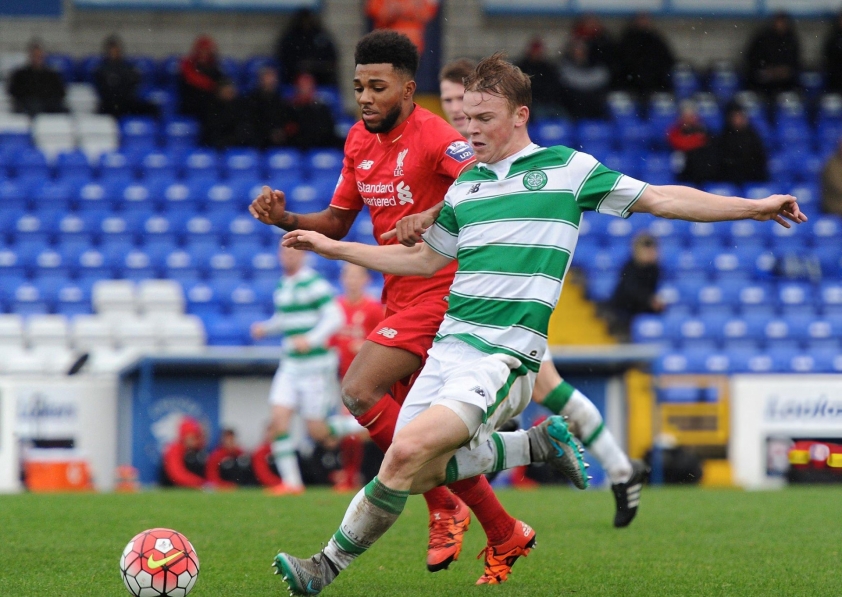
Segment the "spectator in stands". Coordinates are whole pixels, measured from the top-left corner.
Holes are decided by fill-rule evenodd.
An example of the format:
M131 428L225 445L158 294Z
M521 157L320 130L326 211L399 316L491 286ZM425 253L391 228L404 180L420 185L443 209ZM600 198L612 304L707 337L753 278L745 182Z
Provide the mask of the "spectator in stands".
M825 76L825 90L829 92L842 93L842 10L836 16L825 40L823 47L823 52Z
M612 78L616 76L618 68L615 42L597 15L593 14L585 14L575 20L573 25L571 37L576 40L584 41L588 45L589 55L594 62L607 66L612 74Z
M217 47L213 39L208 36L204 35L196 39L190 54L182 60L180 67L179 90L181 101L181 114L193 116L201 120L205 118L208 106L215 96L220 82L224 77L218 58Z
M561 89L560 95L563 107L570 117L576 119L589 119L604 118L606 114L606 100L611 80L610 70L606 65L591 59L589 47L584 41L574 39L569 44L562 59L559 72Z
M523 72L531 77L533 97L533 114L538 118L558 115L559 107L559 78L557 66L547 58L544 44L540 37L535 37L530 42L523 57L517 64Z
M833 214L842 216L842 139L840 139L837 150L827 161L824 166L822 173L822 189L821 208L824 213Z
M138 70L124 57L122 41L116 36L109 36L104 42L102 62L98 65L94 73L94 82L100 99L99 112L119 117L130 115L158 115L157 107L138 98L137 93L141 80L141 76Z
M644 313L659 313L665 308L656 293L660 278L659 254L656 239L648 233L644 232L637 235L633 241L631 257L622 268L617 285L608 303L608 315L610 332L624 340L628 338L630 324L634 316Z
M797 86L801 63L800 43L797 36L792 18L786 12L778 12L773 16L770 24L757 32L750 42L747 51L747 60L748 82L751 88L769 96L782 92L794 90Z
M294 113L291 105L283 99L278 90L279 82L277 70L273 67L267 66L260 70L257 88L246 97L247 114L250 118L258 147L264 148L287 145L291 133L294 129Z
M295 81L295 93L292 99L293 112L295 121L294 132L289 143L301 149L332 147L341 147L343 143L335 133L335 122L329 106L318 99L315 78L308 73L302 73Z
M60 74L46 65L46 54L40 42L34 39L29 46L29 62L12 73L7 84L7 91L13 99L14 111L34 116L40 113L53 113L66 111L64 104L65 90L65 84Z
M712 148L710 136L696 109L695 104L688 100L681 103L679 118L670 128L667 133L668 142L671 148L682 156L684 164L678 176L679 180L696 184L716 179L717 173L717 164L715 152Z
M731 102L726 110L724 129L716 141L716 151L719 157L718 180L738 184L767 181L769 177L766 151L761 138L750 122L745 110L737 102Z
M252 119L243 116L247 113L247 103L240 97L236 86L229 79L223 79L218 83L216 95L210 101L206 109L206 117L203 122L202 129L202 142L206 146L221 150L236 147L251 146L255 144L256 139L252 127Z
M319 85L336 85L337 53L334 43L330 35L323 27L318 16L308 9L300 9L295 15L277 43L276 52L277 59L282 68L282 79L285 84L292 84L301 73L308 72L314 76Z
M202 426L194 419L190 417L184 417L179 427L177 439L166 448L163 455L161 481L161 485L184 487L201 488L207 485L205 477L205 467L207 456L205 449L205 435Z
M424 38L427 25L437 14L440 0L367 0L365 7L366 14L372 21L373 29L389 29L405 35L411 40L422 55L424 48Z
M623 33L618 44L619 74L621 86L629 91L645 96L659 92L668 92L672 91L671 73L675 60L672 50L665 39L655 28L650 15L639 12L629 23Z
M221 431L219 444L209 455L206 462L206 480L217 488L235 488L239 485L248 485L252 483L253 476L249 457L238 445L234 429L226 428Z

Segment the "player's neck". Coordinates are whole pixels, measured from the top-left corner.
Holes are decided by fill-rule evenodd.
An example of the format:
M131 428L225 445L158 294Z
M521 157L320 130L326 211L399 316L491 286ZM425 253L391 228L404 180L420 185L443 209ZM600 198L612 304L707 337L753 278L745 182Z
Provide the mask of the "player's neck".
M352 306L362 303L365 297L365 293L346 293L344 296L346 303Z

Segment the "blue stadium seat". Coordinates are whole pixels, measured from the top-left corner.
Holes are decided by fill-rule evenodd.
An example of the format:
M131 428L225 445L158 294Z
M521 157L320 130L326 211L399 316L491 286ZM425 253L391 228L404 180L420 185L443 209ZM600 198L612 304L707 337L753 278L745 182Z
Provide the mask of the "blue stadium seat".
M759 351L741 350L740 349L728 351L731 373L771 373L776 371L776 362L769 354Z
M752 313L756 314L762 311L762 314L768 317L774 310L774 302L772 289L768 284L758 283L743 286L739 291L737 299L741 309L745 313Z
M842 346L842 318L814 318L807 323L803 336L803 342L808 352L813 352L823 350L829 350L838 351Z
M740 195L752 199L762 199L778 192L779 191L773 184L759 183L751 183L744 186L742 193L736 193L736 195Z
M170 153L156 149L145 153L139 158L139 167L142 175L142 179L150 180L153 178L174 180L177 178L179 169Z
M85 153L80 150L74 150L59 153L56 157L54 167L57 178L63 179L67 179L71 178L75 179L90 178L92 174L92 167Z
M249 344L249 333L248 328L243 326L238 320L229 316L224 316L217 314L206 314L202 316L206 329L209 345L220 346L240 346Z
M153 117L135 116L121 118L120 123L121 143L124 148L130 149L136 147L155 145L159 133L157 121Z
M575 145L577 140L576 130L569 121L558 119L548 119L537 123L534 129L535 142L545 147L557 145L563 145L571 147Z
M68 280L61 283L49 285L53 294L50 298L54 301L52 305L54 312L68 316L84 314L90 314L92 310L91 295L90 287L71 280Z
M167 278L179 280L184 286L186 282L197 281L200 277L200 272L197 265L197 261L192 252L184 249L178 248L165 255L164 260L164 266L165 274Z
M824 279L839 279L842 274L842 247L836 242L832 241L828 241L824 245L813 247L811 254L819 263L821 270L821 274Z
M819 297L820 303L823 314L827 317L833 317L842 316L842 284L838 281L824 281L820 284Z
M183 161L184 172L188 175L199 173L212 173L216 174L220 168L218 154L212 150L203 148L199 148L188 151L184 156Z
M646 342L662 342L666 340L665 329L663 319L660 315L649 315L643 314L634 318L631 328L631 337L633 342L645 343Z
M28 148L15 153L12 157L12 166L18 178L33 179L37 179L42 180L50 176L50 169L45 156L38 148Z
M667 316L667 321L668 333L673 342L677 341L686 350L712 351L716 349L719 330L707 320L702 318L689 318L681 317L677 322L671 316Z
M641 162L638 170L642 179L652 184L670 184L675 182L675 175L669 154L661 153L650 153L641 155Z
M179 237L179 233L180 227L179 223L173 223L172 219L166 215L143 213L138 219L138 224L131 226L139 232L138 239L142 245L147 246L157 243L165 243L175 245Z
M636 120L617 121L617 133L622 147L646 148L650 147L652 140L660 134L654 130L650 123ZM628 170L610 167L613 169L634 176L636 173L633 165Z
M16 278L23 278L26 273L20 251L17 247L0 246L0 277L4 282L0 286L1 288L8 280L12 280Z
M271 178L279 176L287 176L291 175L297 177L301 175L303 165L303 161L300 153L297 149L291 148L284 148L267 151L264 157L264 166L267 176Z
M26 281L14 288L10 303L12 312L25 316L45 314L49 312L49 306L46 300L42 296L38 287L30 282Z
M306 156L305 160L311 177L327 176L333 178L334 184L342 168L343 154L341 150L335 149L317 149L309 152Z
M92 247L79 254L77 263L75 265L77 268L79 279L87 279L110 277L111 271L106 262L106 255L103 251L95 247Z
M767 349L778 348L789 348L797 346L797 341L794 333L788 320L780 318L767 320L763 328L763 333L765 342Z
M160 193L157 197L157 202L158 206L166 211L173 209L185 209L197 211L199 207L199 197L194 186L175 181L165 185L160 189Z
M325 184L314 181L310 183L299 184L289 190L286 196L290 211L306 213L323 210L331 201L333 187Z
M712 71L709 83L710 90L716 97L719 102L724 104L732 99L740 87L740 81L738 73L731 67L721 68L717 67Z
M118 151L116 152L107 152L102 154L99 159L98 169L100 176L115 175L119 175L133 177L138 166L138 155Z
M812 219L807 223L811 230L811 234L813 245L820 248L829 244L835 245L842 250L842 219L837 215L831 215L825 214Z
M805 313L813 314L814 310L814 298L818 290L808 283L798 282L785 282L778 285L777 294L777 300L781 314L785 316L792 314Z
M261 155L256 149L234 148L224 152L223 159L224 165L229 179L258 178L262 175L261 166Z
M133 248L119 258L115 261L114 268L115 272L119 278L134 280L154 279L160 277L158 272L153 266L152 258L144 251L138 248Z
M31 241L35 242L48 243L52 241L52 237L58 230L58 223L64 213L57 210L51 210L43 209L33 212L25 212L15 221L13 233L16 243Z
M690 363L687 356L683 353L679 352L667 352L656 359L653 365L653 372L657 374L680 374L692 372Z
M587 290L589 298L598 302L603 302L609 300L617 283L617 271L600 272L596 275L588 277L588 283Z
M70 209L72 201L75 199L76 191L70 183L62 181L56 182L57 181L46 180L40 184L36 184L31 190L33 203L39 210L45 207L52 210L59 210L66 211Z
M823 362L806 353L801 352L797 347L783 347L779 348L772 348L767 352L773 361L776 371L780 373L819 373L830 372L822 370L823 366L830 366L830 362Z
M249 214L239 214L228 212L232 216L228 222L227 229L227 236L230 243L237 243L238 239L253 240L261 246L266 246L267 242L272 236L272 230L267 226L257 221Z
M607 121L597 120L583 120L578 123L577 128L579 142L586 148L592 145L599 145L601 144L611 146L615 140L616 132L613 123Z
M0 180L0 209L7 210L24 210L28 208L31 203L31 199L30 190L32 185L31 182L12 180Z
M149 209L152 207L153 190L148 184L139 182L131 182L118 190L119 193L117 205L125 209L140 209L144 208Z
M188 284L185 288L186 306L187 312L205 318L211 316L219 316L222 312L222 304L214 289L208 284L204 282L198 282L193 284Z
M199 132L199 127L198 123L195 119L188 117L174 117L164 122L163 131L163 136L166 146L171 149L176 148L191 149L195 147L197 143Z

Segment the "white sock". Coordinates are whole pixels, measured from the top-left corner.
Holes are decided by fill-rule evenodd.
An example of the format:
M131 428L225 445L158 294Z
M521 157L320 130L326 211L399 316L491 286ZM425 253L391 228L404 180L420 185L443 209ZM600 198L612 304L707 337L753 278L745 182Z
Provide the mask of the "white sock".
M339 528L324 549L325 554L338 570L343 570L354 560L361 555L392 526L404 508L409 492L392 490L384 485L375 477L372 481L357 493L350 504Z
M334 415L327 418L327 424L333 437L341 439L347 436L356 434L366 430L352 415Z
M292 487L302 487L303 483L298 463L294 442L288 435L278 436L272 443L271 448L276 466L285 485Z
M446 484L459 480L470 478L475 476L499 471L531 463L528 436L525 430L512 432L494 433L487 442L473 449L460 448L448 462L446 472Z
M560 413L568 418L568 424L570 429L588 451L592 453L608 475L612 484L623 483L629 480L632 474L632 468L631 463L609 430L605 429L603 419L599 411L587 397L576 389Z

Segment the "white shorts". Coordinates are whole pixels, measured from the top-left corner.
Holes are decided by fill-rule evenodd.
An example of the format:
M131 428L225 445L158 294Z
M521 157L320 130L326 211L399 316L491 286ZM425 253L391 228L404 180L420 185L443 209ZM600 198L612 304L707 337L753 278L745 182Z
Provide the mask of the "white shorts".
M484 443L501 424L517 415L529 404L536 374L526 369L518 359L502 354L489 355L457 340L434 343L428 354L427 361L402 406L396 427L397 432L421 413L436 403L454 401L478 407L483 413L482 420L476 429L468 429L472 435L468 446L473 448Z
M338 376L338 364L336 358L327 358L319 357L321 362L301 366L304 364L291 359L285 359L276 372L271 385L269 401L271 405L283 406L292 410L306 420L323 420L340 405L340 394Z

